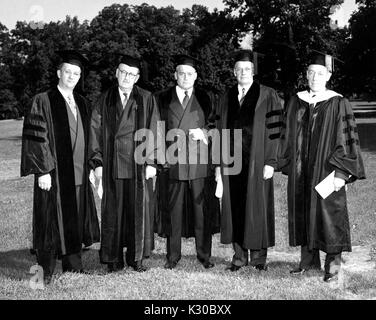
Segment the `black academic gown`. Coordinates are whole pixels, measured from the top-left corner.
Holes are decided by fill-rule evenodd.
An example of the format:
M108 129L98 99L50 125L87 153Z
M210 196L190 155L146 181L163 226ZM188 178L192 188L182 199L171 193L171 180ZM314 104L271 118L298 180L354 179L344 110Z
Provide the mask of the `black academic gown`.
M60 92L56 89L51 90L37 95L33 98L31 109L25 117L22 137L21 168L21 176L35 174L33 212L33 248L42 251L56 251L60 256L80 252L83 243L87 246L99 241L99 226L93 194L89 181L89 166L84 164L81 198L83 217L83 228L79 229L79 222L76 198L75 179L71 138L66 103ZM88 101L75 92L74 97L80 113L84 131L85 147L84 163L87 164L87 144L90 114L91 110ZM49 192L38 188L38 177L49 172L52 178L52 187Z
M290 246L307 246L308 250L317 249L329 253L338 253L344 251L351 251L350 229L346 201L346 190L342 187L339 192L334 192L324 200L313 188L334 170L336 176L343 178L349 183L365 178L364 168L360 150L356 124L351 105L347 99L333 92L328 98L311 105L304 98L307 92L303 92L291 98L287 106L286 131L280 158L279 165L288 176L288 204L289 238Z
M230 150L222 148L222 155L221 168L223 188L221 224L221 242L227 244L236 242L245 249L259 250L274 246L275 240L274 215L274 198L273 179L263 180L263 169L265 164L277 168L277 154L282 123L282 116L283 112L281 102L275 90L254 82L252 86L248 91L241 108L239 106L237 85L233 87L220 98L217 113L219 117L217 126L219 130L226 129L234 129L232 118L236 117L235 114L240 112L236 119L241 118L243 124L242 139L234 142L251 148L242 152L242 165L246 166L239 175L244 175L244 191L237 193L232 191L229 175L224 171L230 160L223 158L234 155L229 154ZM234 213L232 208L238 204L245 209L242 216Z
M196 154L198 159L197 164L172 164L166 163L160 172L158 178L158 196L159 208L155 226L156 230L162 237L171 234L168 186L169 180L186 181L202 178L205 178L204 199L205 197L204 206L205 221L210 222L205 224L209 233L213 234L219 232L219 200L214 196L215 191L214 170L211 164L211 142L210 138L208 148L190 150ZM213 96L205 91L195 88L189 103L184 111L181 106L176 93L176 88L175 86L159 92L155 95L161 118L164 122L166 135L170 129L179 129L185 132L185 137L188 142L188 131L192 128L202 128L208 130L212 129L214 125L213 114ZM182 237L194 237L194 222L192 218L192 209L190 196L188 192L184 206L182 221ZM166 151L175 142L166 141ZM208 159L208 164L200 164L199 159ZM205 154L200 154L201 150ZM189 151L186 156L189 157Z
M90 163L93 168L103 165L103 195L101 205L101 241L100 258L102 263L110 263L119 262L119 254L123 247L131 246L135 251L135 261L141 261L143 257L149 256L153 246L154 235L152 230L154 215L154 196L152 179L145 181L145 168L147 164L154 165L154 148L148 160L141 164L137 164L134 159L134 150L140 145L139 141L135 142L134 135L136 131L143 128L150 129L157 138L157 123L159 116L154 99L151 93L135 85L124 110L121 103L118 86L114 86L101 95L93 110L91 122L90 145ZM131 202L134 208L132 224L134 239L125 238L120 226L124 225L128 229L130 221L122 221L123 217L121 212L117 212L116 206L119 201L115 182L120 179L129 179L134 185L129 188L135 191L132 199L122 199Z

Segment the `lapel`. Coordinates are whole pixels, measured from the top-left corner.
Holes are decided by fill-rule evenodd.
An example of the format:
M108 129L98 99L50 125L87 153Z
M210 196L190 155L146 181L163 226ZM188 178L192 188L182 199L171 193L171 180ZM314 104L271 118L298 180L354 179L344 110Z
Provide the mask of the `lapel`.
M259 94L256 105L255 111L257 111L262 104L263 106L263 102L266 98L267 97L265 93L265 87L261 84L259 84Z
M66 101L65 104L67 112L69 123L70 129L75 136L77 133L77 121L74 116L73 112L72 112L70 107ZM77 107L77 109L77 118L79 111Z
M225 121L226 127L230 124L232 124L233 123L236 116L239 111L240 107L238 99L238 92L237 85L236 85L230 89L228 93L228 102L225 104L224 109L223 121ZM246 104L244 100L243 105Z
M177 95L175 87L173 87L172 90L171 94L171 98L168 104L169 111L173 114L170 115L173 116L178 120L179 123L179 125L185 111L182 106ZM187 110L188 106L188 104L186 108Z
M135 122L138 122L137 116L139 105L142 107L142 101L139 100L143 98L138 94L137 86L134 86L131 92L126 105L120 116L118 123L116 135L119 136L125 135L129 133L137 130L138 124ZM118 97L121 105L121 101L118 93Z
M78 122L78 117L79 111L77 107L77 121L75 118L72 111L67 102L65 103L67 112L69 125L70 129L70 133L72 145L72 149L74 149L76 142L77 138Z

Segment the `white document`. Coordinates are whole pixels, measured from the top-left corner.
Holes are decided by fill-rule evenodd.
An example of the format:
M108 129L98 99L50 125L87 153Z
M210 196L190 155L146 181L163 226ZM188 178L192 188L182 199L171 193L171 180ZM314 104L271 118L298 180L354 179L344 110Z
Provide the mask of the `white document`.
M103 194L102 179L99 180L99 181L97 193L100 199L102 199Z
M335 171L333 170L329 175L318 184L317 184L315 188L316 190L320 195L323 199L326 199L331 193L335 191L334 188L334 183Z

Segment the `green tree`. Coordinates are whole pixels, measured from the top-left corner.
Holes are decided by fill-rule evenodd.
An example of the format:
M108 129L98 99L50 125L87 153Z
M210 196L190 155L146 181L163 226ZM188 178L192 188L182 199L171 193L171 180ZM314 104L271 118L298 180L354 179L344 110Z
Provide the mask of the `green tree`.
M0 82L0 119L12 117L18 117L19 113L17 107L17 101L13 93L14 79L11 74L8 64L9 64L10 48L12 42L9 31L5 26L0 23L0 75L1 73Z
M11 59L10 66L11 72L13 76L17 81L14 87L15 94L24 111L28 108L31 97L37 93L48 89L57 84L56 69L58 64L59 58L55 51L69 48L81 50L86 49L88 22L81 24L76 17L72 18L68 16L64 21L52 22L45 24L40 28L37 28L32 24L24 22L17 22L15 29L11 31L13 42L11 49L18 54Z
M337 56L336 33L330 27L330 17L333 6L341 4L344 0L275 0L271 1L255 0L224 0L227 12L233 14L236 12L238 17L236 28L238 31L238 37L241 38L246 33L252 33L254 40L254 47L259 47L264 48L265 53L269 54L266 46L272 49L268 51L274 51L273 44L277 43L281 44L277 59L280 61L288 61L292 59L283 56L286 46L294 46L296 51L296 66L282 65L281 73L285 76L289 73L299 75L297 79L289 79L288 81L293 81L297 87L301 87L305 83L304 72L307 54L310 49L314 49L331 53Z
M366 99L376 99L376 31L376 2L368 0L361 0L357 1L359 8L357 12L353 14L349 22L350 39L349 44L345 51L345 57L347 62L346 67L346 71L347 77L346 81L349 86L351 85L351 89L354 93L365 95Z

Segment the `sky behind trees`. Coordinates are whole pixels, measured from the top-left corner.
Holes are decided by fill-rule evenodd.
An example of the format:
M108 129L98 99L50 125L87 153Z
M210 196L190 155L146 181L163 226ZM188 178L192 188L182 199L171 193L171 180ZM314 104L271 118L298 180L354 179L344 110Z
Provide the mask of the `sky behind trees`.
M105 6L109 6L114 3L122 4L137 5L144 3L158 7L165 7L171 5L176 9L190 8L194 4L198 4L205 5L211 12L215 7L220 10L224 8L223 0L66 0L62 1L58 0L1 0L0 22L10 30L14 28L17 21L31 21L31 20L48 22L52 21L65 20L66 15L77 16L80 22L86 20L92 20Z

